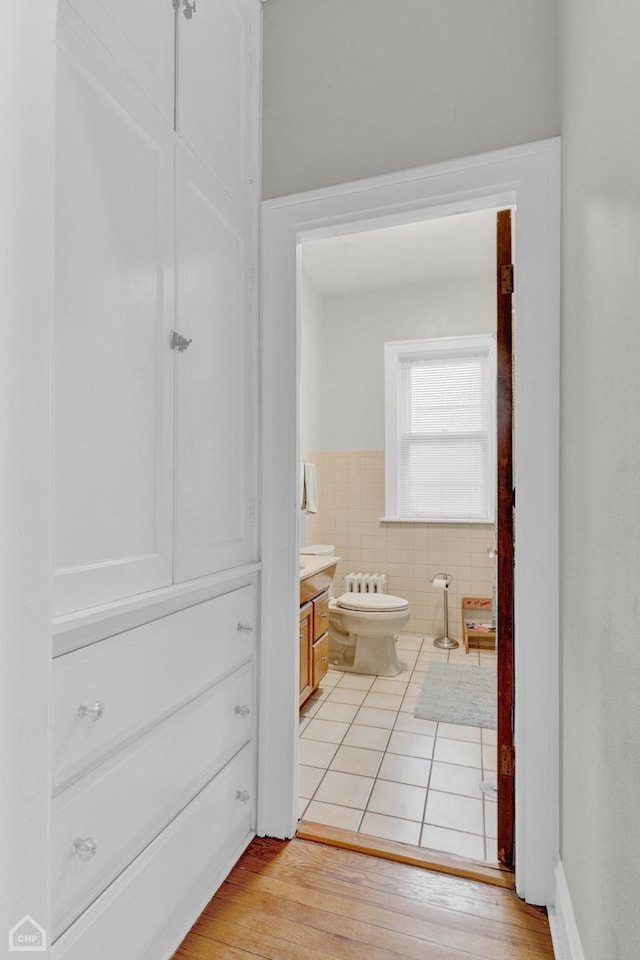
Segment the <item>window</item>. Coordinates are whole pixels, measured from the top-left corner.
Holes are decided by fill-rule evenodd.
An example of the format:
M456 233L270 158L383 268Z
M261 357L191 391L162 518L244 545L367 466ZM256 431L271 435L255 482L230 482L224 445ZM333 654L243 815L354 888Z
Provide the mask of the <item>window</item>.
M495 495L495 340L490 334L441 339L385 343L386 431L386 521L493 522Z

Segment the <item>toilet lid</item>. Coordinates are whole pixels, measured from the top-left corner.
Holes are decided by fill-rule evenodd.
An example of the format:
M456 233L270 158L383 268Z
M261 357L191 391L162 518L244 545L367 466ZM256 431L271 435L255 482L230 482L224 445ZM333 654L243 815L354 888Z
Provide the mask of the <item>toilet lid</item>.
M342 594L337 600L337 606L346 609L357 611L376 611L387 612L398 611L408 609L409 605L408 601L404 599L393 595L373 593L354 593Z

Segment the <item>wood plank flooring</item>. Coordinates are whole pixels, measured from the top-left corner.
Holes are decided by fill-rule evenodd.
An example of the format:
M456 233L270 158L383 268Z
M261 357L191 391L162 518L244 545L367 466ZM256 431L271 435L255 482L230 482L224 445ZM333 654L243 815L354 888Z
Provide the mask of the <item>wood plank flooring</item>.
M256 837L174 955L174 960L398 960L554 960L545 910L523 904L512 891L490 885L298 839L287 842Z

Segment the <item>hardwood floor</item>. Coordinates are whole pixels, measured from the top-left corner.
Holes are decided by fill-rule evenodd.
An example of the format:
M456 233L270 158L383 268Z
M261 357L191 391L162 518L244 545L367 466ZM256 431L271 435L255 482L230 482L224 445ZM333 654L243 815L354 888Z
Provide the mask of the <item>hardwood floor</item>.
M510 890L303 840L281 841L256 838L223 884L174 955L175 960L385 960L550 960L554 957L545 910L523 904Z

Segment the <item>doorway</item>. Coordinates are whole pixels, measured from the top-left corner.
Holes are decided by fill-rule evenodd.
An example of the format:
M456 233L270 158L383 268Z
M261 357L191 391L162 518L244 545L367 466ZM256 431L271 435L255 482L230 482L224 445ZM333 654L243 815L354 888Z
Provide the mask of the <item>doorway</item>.
M303 820L477 860L498 861L496 793L482 794L481 785L497 781L496 717L492 702L496 686L495 631L476 631L463 643L461 601L478 604L470 619L491 621L496 562L487 554L495 540L496 212L490 209L301 242L299 289L301 461L313 463L318 475L318 503L301 515L301 545L333 543L339 562L332 586L335 597L352 587L349 571L373 573L376 590L409 603L410 619L402 628L396 645L402 671L393 676L353 674L342 660L354 651L330 640L330 670L301 709L300 766L300 813ZM411 379L416 434L409 444L421 463L428 457L429 471L387 461L397 442L384 434L388 403L395 392L397 363ZM442 634L445 594L429 582L444 569L451 581L446 593L451 650L433 645ZM456 700L458 684L492 684L478 710ZM402 505L387 495L394 488L395 467L411 475L411 494ZM426 684L443 702L416 702ZM434 470L448 478L446 484L434 483Z
M358 223L362 228L503 206L517 206L516 248L519 261L519 323L516 341L519 422L513 454L519 479L518 530L518 577L515 592L516 691L515 739L519 762L516 794L517 890L530 903L550 903L553 886L553 857L557 849L558 800L557 615L558 312L558 142L545 142L265 203L263 207L264 245L263 274L263 600L258 833L284 837L294 835L297 819L297 732L295 694L298 650L295 599L298 580L298 492L294 478L299 460L297 395L298 333L296 324L298 243L305 238L352 232ZM546 612L544 636L538 628L541 607Z

